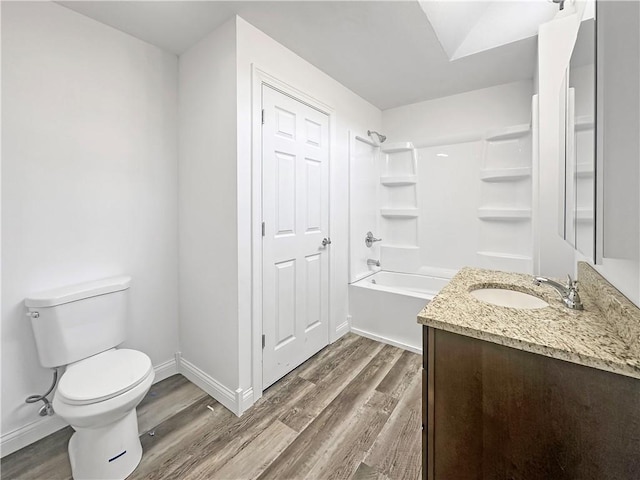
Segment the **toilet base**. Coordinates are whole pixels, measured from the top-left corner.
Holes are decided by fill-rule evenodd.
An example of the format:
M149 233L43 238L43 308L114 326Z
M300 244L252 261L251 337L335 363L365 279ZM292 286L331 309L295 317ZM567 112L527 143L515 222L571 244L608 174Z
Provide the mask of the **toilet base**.
M68 451L74 480L103 479L115 480L124 479L136 469L142 457L142 448L139 438L136 410L135 408L126 415L115 422L102 427L93 429L85 428L78 428L69 441Z

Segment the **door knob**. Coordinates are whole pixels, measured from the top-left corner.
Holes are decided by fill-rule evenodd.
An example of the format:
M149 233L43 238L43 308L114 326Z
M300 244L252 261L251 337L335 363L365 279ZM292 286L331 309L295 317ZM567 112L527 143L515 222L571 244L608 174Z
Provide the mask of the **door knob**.
M330 245L332 243L331 239L327 237L322 240L322 246L325 247L328 245Z

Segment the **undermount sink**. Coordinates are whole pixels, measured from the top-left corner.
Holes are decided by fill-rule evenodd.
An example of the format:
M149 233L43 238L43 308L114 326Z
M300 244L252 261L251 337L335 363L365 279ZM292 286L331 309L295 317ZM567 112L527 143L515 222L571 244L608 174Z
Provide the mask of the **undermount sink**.
M538 309L547 307L549 304L545 301L535 296L518 291L498 287L481 288L472 290L470 294L474 297L484 302L499 306L524 309Z

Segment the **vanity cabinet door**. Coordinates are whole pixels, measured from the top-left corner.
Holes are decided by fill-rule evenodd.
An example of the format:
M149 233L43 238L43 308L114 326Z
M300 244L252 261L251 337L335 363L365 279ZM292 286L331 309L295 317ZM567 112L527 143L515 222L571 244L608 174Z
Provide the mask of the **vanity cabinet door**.
M423 358L422 381L422 479L425 480L427 479L426 471L427 472L426 466L429 462L428 457L428 450L429 435L427 434L429 422L428 421L428 410L429 398L428 390L429 384L428 382L429 378L427 373L428 369L428 350L429 328L423 326Z
M517 480L640 479L640 380L635 379L438 330L430 330L427 335L430 341L425 357L433 366L432 371L427 371L426 389L433 389L433 399L425 407L427 415L432 414L432 428L427 427L424 477L438 480L493 479L512 479Z
M480 343L467 337L449 334L430 328L425 327L423 351L426 364L432 368L425 370L427 379L423 399L426 405L426 434L425 455L427 459L423 464L423 476L424 480L441 479L450 479L461 480L482 478L482 440L482 369L478 359L482 356Z

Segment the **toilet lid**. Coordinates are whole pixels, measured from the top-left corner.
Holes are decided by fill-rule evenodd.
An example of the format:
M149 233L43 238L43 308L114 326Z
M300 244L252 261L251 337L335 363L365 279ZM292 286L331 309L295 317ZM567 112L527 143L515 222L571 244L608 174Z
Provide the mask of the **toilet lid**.
M142 382L153 370L149 357L143 353L135 350L125 349L113 349L93 356L69 366L59 382L57 394L62 396L65 403L73 405L84 405L103 401L121 394L133 388Z

